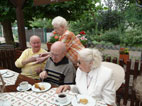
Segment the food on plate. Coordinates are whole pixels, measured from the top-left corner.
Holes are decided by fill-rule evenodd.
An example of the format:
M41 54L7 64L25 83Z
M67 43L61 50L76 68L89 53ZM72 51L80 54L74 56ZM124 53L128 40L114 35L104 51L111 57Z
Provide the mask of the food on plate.
M88 102L88 100L84 98L82 99L80 99L79 102L83 104L87 104Z
M45 89L44 85L40 85L37 83L33 84L36 86L34 87L41 90L45 90Z

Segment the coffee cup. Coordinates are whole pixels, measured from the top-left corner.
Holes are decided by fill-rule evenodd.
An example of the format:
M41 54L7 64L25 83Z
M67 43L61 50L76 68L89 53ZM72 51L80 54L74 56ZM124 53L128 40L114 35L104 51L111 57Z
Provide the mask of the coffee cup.
M28 82L26 81L22 81L19 85L20 89L24 90L28 89Z
M63 93L59 93L61 94L58 94L57 98L58 102L62 103L66 103L67 101L67 95Z

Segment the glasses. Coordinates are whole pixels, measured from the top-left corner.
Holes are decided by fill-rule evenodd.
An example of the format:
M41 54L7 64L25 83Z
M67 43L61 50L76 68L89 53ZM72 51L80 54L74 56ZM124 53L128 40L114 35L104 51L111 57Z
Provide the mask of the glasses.
M50 56L59 57L61 55L59 54L54 54L50 52Z
M77 64L81 64L80 59L79 61L78 59Z

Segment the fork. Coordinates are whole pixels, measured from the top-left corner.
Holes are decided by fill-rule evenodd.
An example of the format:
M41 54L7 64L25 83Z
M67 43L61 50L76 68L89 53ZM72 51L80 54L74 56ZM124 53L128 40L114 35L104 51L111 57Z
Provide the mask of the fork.
M78 99L77 94L75 94L75 98L76 98L78 105L80 102Z

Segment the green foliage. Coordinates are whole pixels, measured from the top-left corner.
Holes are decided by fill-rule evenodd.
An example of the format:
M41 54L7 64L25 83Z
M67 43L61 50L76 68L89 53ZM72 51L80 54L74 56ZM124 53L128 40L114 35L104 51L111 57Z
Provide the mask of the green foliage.
M101 34L101 40L106 42L110 42L116 45L119 44L120 44L120 37L121 33L119 31L115 30L108 30L110 31L106 31L102 36Z
M127 48L120 48L120 52L119 50L120 54L129 54L129 49Z
M136 28L138 29L133 29L128 31L124 33L123 32L123 36L121 38L123 44L127 46L134 46L141 45L142 43L142 33L141 28Z
M35 27L35 28L37 27L40 28L38 27L43 28L52 28L51 21L53 20L45 18L43 19L39 19L33 18L34 21L29 21L31 27Z

